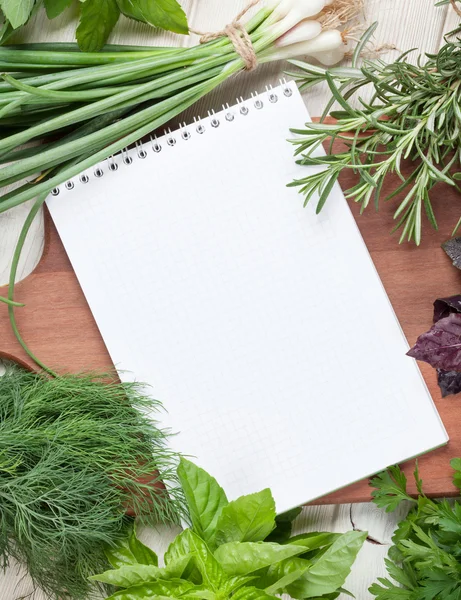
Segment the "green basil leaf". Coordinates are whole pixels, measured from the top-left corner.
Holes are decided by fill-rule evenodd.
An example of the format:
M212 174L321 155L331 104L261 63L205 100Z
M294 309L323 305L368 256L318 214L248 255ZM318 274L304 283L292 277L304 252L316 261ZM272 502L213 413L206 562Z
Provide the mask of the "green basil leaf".
M177 598L182 595L193 589L195 586L187 581L181 580L160 581L159 581L131 587L125 590L121 590L115 593L106 600L143 600L147 598L153 597L157 598L162 597L171 598L169 597Z
M268 542L285 543L289 543L290 538L292 531L292 524L288 522L284 522L278 523L276 521L276 526L274 530L264 539Z
M267 587L265 591L269 594L272 595L285 593L287 586L300 579L309 568L309 564L301 569L295 570L291 572L286 574L273 584L271 586Z
M302 506L289 510L284 513L277 515L276 520L277 523L287 522L291 523L301 514L302 510Z
M6 18L0 28L0 45L6 42L8 39L14 33L14 29Z
M303 576L312 565L310 561L297 557L292 557L281 562L270 566L267 573L262 579L261 584L264 584L265 590L268 594L274 594L283 593L288 586ZM257 587L261 587L259 581Z
M226 579L224 572L222 568L204 541L190 529L186 529L171 543L165 555L165 562L168 567L172 562L184 556L192 555L193 560L197 568L201 575L203 583L207 588L213 591L217 591Z
M343 535L339 533L319 532L312 532L307 534L303 534L290 538L289 543L291 544L300 545L305 547L306 551L309 551L332 545L332 544Z
M0 6L6 18L14 29L18 28L26 23L32 12L36 0L0 0Z
M114 570L109 570L101 574L90 577L90 579L96 581L124 588L127 588L154 581L160 578L163 574L162 569L151 565L137 564L135 565L126 565Z
M129 547L138 564L158 566L158 558L156 553L147 546L142 543L137 537L134 528L128 540Z
M215 557L228 575L246 575L295 555L305 552L305 549L301 546L279 545L275 543L265 542L230 542L219 546L215 552Z
M187 556L191 556L194 549L191 543L192 538L190 529L186 529L179 534L171 543L165 553L164 557L165 565L168 566L175 561L176 561Z
M106 548L105 553L110 564L116 569L124 566L140 564L158 566L158 558L154 551L149 548L137 539L134 527L128 534L126 538L121 539L116 546Z
M114 569L117 569L123 566L129 565L133 565L138 564L136 559L133 554L129 546L129 541L127 537L126 539L120 540L116 546L106 548L105 551L106 556L109 562Z
M243 587L238 590L232 596L232 600L279 600L278 598L270 595L265 592L265 591L255 587Z
M139 564L125 565L117 569L107 571L101 574L90 577L91 580L97 581L125 588L155 581L159 579L177 579L181 577L192 556L185 556L175 561L171 562L169 566L162 568L153 565Z
M162 569L165 579L172 578L180 578L187 579L184 574L188 566L192 559L192 555L185 555L174 560L170 561L170 563Z
M120 11L126 16L152 25L166 30L185 35L189 33L186 15L177 0L117 0Z
M209 589L216 591L221 587L223 582L226 578L223 569L216 559L200 538L196 537L196 550L194 551L195 557L194 557L197 567L201 574L204 585Z
M350 571L352 565L367 536L367 532L361 532L351 531L340 536L322 555L302 577L288 587L287 591L294 598L300 599L316 597L336 592L343 584Z
M81 11L79 24L76 31L76 35L79 47L82 51L89 52L94 52L98 51L103 47L107 40L120 15L120 11L115 0L85 0L81 5Z
M259 578L256 576L249 576L245 577L237 576L233 576L226 579L220 589L220 594L226 597L233 593L238 589L244 586L248 586L248 583L253 582Z
M219 545L230 542L255 542L264 540L275 527L275 519L276 515L275 506L275 502L269 489L265 489L260 492L240 497L223 508L218 520L216 528L216 544Z
M216 480L212 477L204 470L198 467L194 463L182 458L177 471L186 499L188 505L194 532L200 536L205 542L213 544L217 522L222 510L228 503L224 490L220 487Z
M55 18L61 14L64 10L72 4L73 0L44 0L44 4L47 16L50 20Z
M302 511L302 507L296 508L276 516L274 530L266 537L266 541L276 542L279 543L288 542L292 532L292 526L293 522L299 515Z
M173 565L182 560L187 560L187 564L181 576L182 578L197 584L202 583L202 578L200 573L197 568L194 555L193 556L189 540L189 535L184 531L175 538L168 548L164 556L165 568L173 568Z
M341 593L347 596L355 599L355 598L354 594L353 594L346 589L345 589L341 587L341 588L338 589L339 594L341 594Z
M196 586L195 588L182 595L181 599L187 600L191 599L210 600L216 600L218 597L218 595L210 590L207 589L203 586Z
M320 596L322 597L317 597L309 598L309 600L335 600L340 596L341 592L340 591L330 594ZM402 599L392 599L395 600L404 600Z

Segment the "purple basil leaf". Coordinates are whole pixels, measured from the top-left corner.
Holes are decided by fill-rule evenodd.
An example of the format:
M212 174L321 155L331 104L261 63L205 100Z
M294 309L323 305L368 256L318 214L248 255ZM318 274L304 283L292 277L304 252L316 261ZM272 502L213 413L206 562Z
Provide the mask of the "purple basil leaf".
M450 371L456 371L461 370L461 314L457 313L452 313L447 317L440 320L432 326L430 330L418 337L416 343L407 354L415 359L429 363L432 367Z
M461 295L455 295L450 297L437 299L434 303L434 311L433 322L435 323L441 319L446 317L452 313L461 313Z
M449 240L442 244L443 249L451 259L453 263L453 265L459 269L461 269L461 237L457 237Z
M438 384L440 388L442 393L442 397L461 392L461 372L455 371L446 371L442 369L437 369Z

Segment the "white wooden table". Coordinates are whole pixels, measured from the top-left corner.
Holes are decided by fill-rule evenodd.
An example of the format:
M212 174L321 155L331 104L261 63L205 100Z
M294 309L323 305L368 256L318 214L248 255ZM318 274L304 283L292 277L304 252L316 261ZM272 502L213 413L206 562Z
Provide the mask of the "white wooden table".
M297 531L328 530L342 532L352 529L367 530L369 536L357 560L346 586L360 600L371 599L368 588L377 577L385 574L384 561L395 525L402 514L387 515L371 504L306 507L297 522ZM378 20L379 26L375 38L376 45L393 44L397 49L381 57L390 61L401 51L417 47L422 51L435 52L443 42L443 35L454 28L459 21L450 7L434 8L435 0L365 0L365 18L368 23ZM284 64L266 65L255 73L240 76L224 85L194 108L194 114L206 114L206 109L220 106L226 100L262 89L268 84L275 84L283 74ZM212 31L222 28L246 4L246 0L182 0L191 26L201 31ZM43 12L39 13L20 35L17 41L74 41L76 14L74 7L50 23ZM110 40L113 43L138 44L177 44L186 46L196 42L196 35L190 38L158 33L143 24L121 18ZM0 285L7 283L9 263L19 230L28 210L28 206L21 206L0 216ZM12 565L5 574L0 573L0 600L14 600L31 592L31 582L16 565ZM19 271L20 277L24 277L33 270L41 255L43 244L43 222L38 218L27 241ZM320 86L304 94L308 109L313 116L321 114L328 94L325 87ZM144 532L147 539L155 549L163 550L175 532L166 528ZM38 592L35 600L44 600L44 596Z

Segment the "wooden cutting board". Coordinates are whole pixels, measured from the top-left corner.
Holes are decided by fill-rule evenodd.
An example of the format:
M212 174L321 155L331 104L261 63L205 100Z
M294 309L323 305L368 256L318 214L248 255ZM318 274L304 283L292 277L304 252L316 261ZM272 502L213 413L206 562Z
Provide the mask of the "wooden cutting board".
M398 237L388 235L394 224L393 215L397 200L383 205L377 214L372 206L360 217L357 205L350 204L358 225L408 340L412 345L419 334L430 327L432 320L432 303L436 298L461 293L461 272L454 267L439 245L449 237L461 213L461 197L448 186L441 185L433 191L434 208L439 224L439 232L433 231L425 221L423 241L419 248L409 244L398 246ZM51 218L45 213L45 246L43 255L34 272L16 286L15 299L25 303L26 307L15 310L19 329L32 351L46 364L62 372L111 368L112 364L108 353ZM429 365L421 364L421 369L450 437L450 444L419 459L420 472L424 481L426 494L434 496L451 496L459 494L451 481L450 458L461 456L461 395L442 399L436 381L436 372ZM29 368L36 367L16 341L9 323L6 305L0 303L0 356L14 360ZM371 499L368 481L364 480L325 497L316 503L341 503L365 501ZM344 172L340 181L344 190L355 183L355 176L350 172ZM396 187L400 182L396 179L387 183L381 197ZM410 477L414 467L414 460L403 466ZM361 298L357 295L356 310L360 314ZM331 253L340 253L342 248L332 245ZM367 391L372 404L374 389ZM0 288L0 295L6 295L6 288ZM334 365L330 374L334 377Z

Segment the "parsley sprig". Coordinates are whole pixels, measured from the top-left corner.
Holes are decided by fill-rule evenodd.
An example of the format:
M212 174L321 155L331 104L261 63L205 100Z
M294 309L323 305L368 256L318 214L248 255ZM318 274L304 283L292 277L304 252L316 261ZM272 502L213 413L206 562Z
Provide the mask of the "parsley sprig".
M319 165L325 168L290 184L299 187L306 204L317 193L319 197L317 212L321 210L342 169L351 169L358 174L358 183L345 192L345 196L359 203L363 212L372 201L377 209L380 203L382 186L387 177L395 172L402 182L384 199L390 200L399 196L399 203L394 215L396 222L394 230L401 229L400 242L406 240L421 244L423 214L436 230L437 221L433 210L430 193L436 184L442 182L459 191L461 149L459 143L461 131L461 40L448 41L437 54L428 54L414 65L407 62L408 52L390 65L380 60L365 60L359 69L357 63L361 51L374 31L374 25L364 35L354 55L352 68L336 68L327 70L298 61L290 61L300 69L294 75L302 89L325 80L333 94L320 123L307 123L304 129L292 130L299 136L291 141L295 146L299 164L308 166ZM350 98L367 85L374 89L369 103L359 97L360 108L354 108ZM412 160L411 175L403 175L401 164L406 159ZM315 151L325 141L330 141L329 152L323 157ZM333 142L339 140L344 143L344 151L333 152ZM335 100L340 106L340 110L330 111ZM328 114L337 120L332 123L324 120ZM456 223L455 232L461 222Z
M400 522L392 540L394 545L390 549L386 565L389 578L379 578L379 582L372 585L369 591L379 600L455 600L461 598L461 505L458 501L450 502L446 500L430 500L424 494L417 467L414 474L419 495L416 500L407 494L407 479L399 467L393 467L371 480L371 485L376 488L372 493L375 503L388 511L393 511L404 501L411 502L412 506L406 518ZM458 488L461 482L461 459L453 459L450 464L455 470L454 481Z

